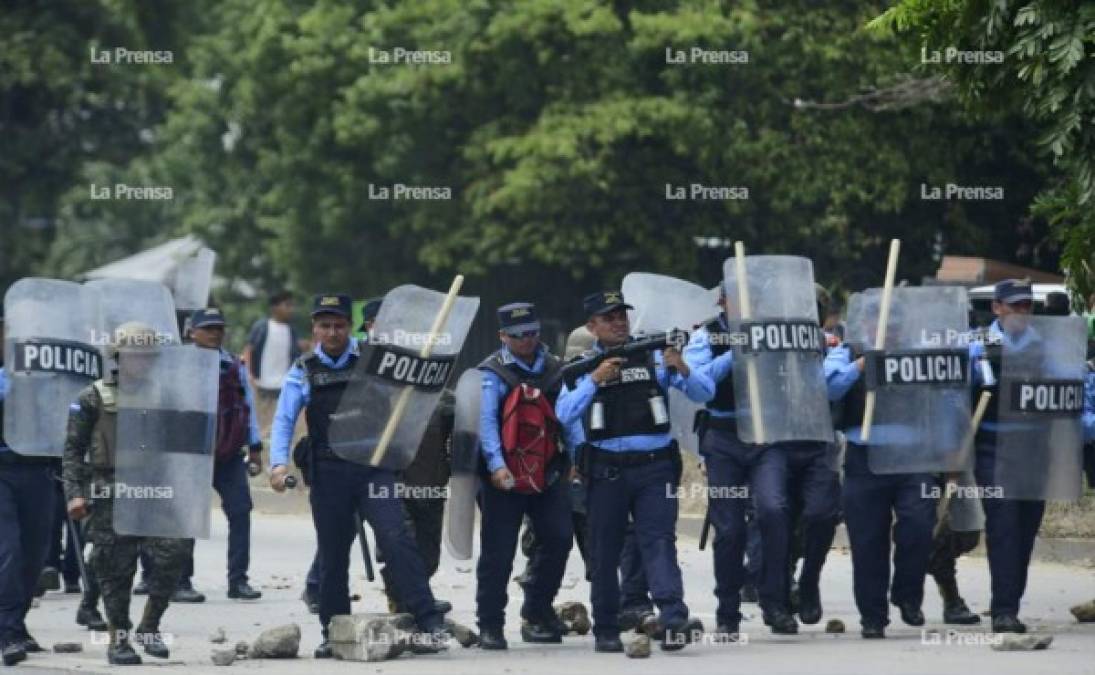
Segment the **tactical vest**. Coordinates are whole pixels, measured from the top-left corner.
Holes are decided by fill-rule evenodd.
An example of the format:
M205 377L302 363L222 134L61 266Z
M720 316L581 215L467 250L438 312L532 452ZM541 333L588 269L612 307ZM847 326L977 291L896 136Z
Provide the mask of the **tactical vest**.
M622 364L618 375L614 380L603 383L598 389L591 404L583 416L583 425L587 441L597 441L624 436L667 433L671 427L667 418L661 425L656 422L651 406L651 398L662 397L662 405L667 405L664 392L657 381L653 353L647 352L632 355ZM598 430L591 427L598 410L604 424Z
M339 369L332 368L323 363L314 351L299 359L299 363L304 371L310 388L310 396L305 412L309 438L314 450L329 450L328 430L331 416L337 411L342 395L354 374L357 355L351 354L346 367Z
M521 384L528 384L541 390L550 402L554 405L560 392L562 384L561 375L561 359L546 351L544 353L543 371L538 374L532 373L522 368L513 360L503 358L503 353L500 349L479 364L478 369L491 372L498 376L511 390Z
M729 373L725 378L716 384L715 396L705 404L707 409L723 412L732 412L736 410L733 374ZM709 344L713 358L717 358L730 350L728 332L722 328L718 318L710 320L704 327L710 337Z
M865 373L861 373L859 377L845 395L840 403L838 414L835 418L834 428L845 430L862 425L867 390ZM864 354L858 346L847 343L843 346L850 352L850 361L853 362Z
M92 444L89 457L91 466L95 469L113 469L115 465L115 454L117 442L117 416L116 385L106 383L102 380L98 380L93 385L100 402L98 416L92 434Z

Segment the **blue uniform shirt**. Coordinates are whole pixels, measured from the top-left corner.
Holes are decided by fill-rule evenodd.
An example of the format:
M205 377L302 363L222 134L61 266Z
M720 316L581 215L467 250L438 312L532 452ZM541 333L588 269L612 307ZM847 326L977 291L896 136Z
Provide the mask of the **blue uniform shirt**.
M4 368L3 366L0 366L0 401L3 401L6 397L8 391L9 385ZM0 452L7 452L11 450L2 440L2 429L0 429Z
M480 438L480 449L489 470L493 472L506 466L500 439L500 407L505 398L510 392L508 385L494 372L481 370L481 393L479 430ZM546 349L541 345L531 366L515 356L505 346L501 349L504 362L513 362L518 368L534 375L543 373ZM572 427L563 426L564 441L573 456L573 450L581 441L581 437L574 438Z
M270 465L271 469L278 466L287 464L294 428L300 412L310 400L310 388L303 369L299 364L294 364L287 373L278 401L271 432ZM351 336L348 348L337 359L333 359L323 351L321 345L317 344L313 350L323 364L330 368L340 370L349 367L351 356L358 354L357 340Z
M710 343L710 334L705 325L693 333L688 345L684 348L683 357L691 370L704 372L714 387L731 374L733 367L733 350L728 350L716 358L713 354ZM736 417L736 411L728 411L709 409L709 414L714 417ZM720 314L717 320L724 331L729 329L725 314Z
M247 368L243 363L238 364L240 382L244 391L244 397L250 411L249 428L249 444L253 446L261 442L261 435L257 419L255 404L252 391L248 377ZM234 360L232 354L223 348L220 348L221 367L230 367Z
M1095 441L1095 372L1089 372L1085 378L1085 388L1084 407L1082 415L1083 427L1083 438L1085 443Z
M591 373L578 378L573 392L564 384L556 405L556 414L562 424L568 428L568 437L576 440L569 449L573 456L574 449L586 440L581 418L593 401L598 388L591 378ZM690 369L690 375L686 378L676 371L671 378L668 371L662 364L663 360L661 350L654 353L656 379L663 392L671 386L685 393L694 402L705 403L714 397L715 386L708 375L703 372ZM592 444L602 450L613 452L646 451L658 449L669 445L672 440L671 433L629 435L596 441ZM599 343L594 343L593 350L599 352L604 351Z

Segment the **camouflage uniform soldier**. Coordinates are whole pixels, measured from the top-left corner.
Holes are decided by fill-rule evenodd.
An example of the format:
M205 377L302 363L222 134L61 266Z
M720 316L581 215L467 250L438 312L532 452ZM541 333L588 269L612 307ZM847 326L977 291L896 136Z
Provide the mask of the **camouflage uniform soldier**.
M111 492L115 483L115 453L117 428L116 379L97 380L82 391L76 403L71 405L63 461L63 478L69 513L77 520L89 516L88 535L93 547L89 562L101 588L110 636L108 662L117 665L134 665L142 663L129 641L131 591L138 557L142 550L152 559L148 588L149 592L142 619L133 636L150 656L168 658L169 652L159 633L159 624L180 577L188 552L186 539L116 535L113 526L113 500ZM116 330L114 348L154 344L153 329L132 321Z

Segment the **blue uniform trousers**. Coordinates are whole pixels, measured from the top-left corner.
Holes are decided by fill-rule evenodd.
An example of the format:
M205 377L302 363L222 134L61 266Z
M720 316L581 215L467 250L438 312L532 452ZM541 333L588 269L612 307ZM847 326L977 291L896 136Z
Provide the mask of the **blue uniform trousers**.
M541 494L531 495L499 490L484 476L481 480L479 495L481 514L481 544L477 570L477 616L480 629L502 629L504 625L507 591L522 522L525 516L529 516L537 541L537 551L530 561L529 581L525 586L525 598L521 613L522 618L535 622L550 620L553 615L552 603L561 583L572 544L573 530L568 482L561 476Z
M846 454L843 493L843 508L852 553L854 593L862 624L888 625L887 589L893 604L911 603L919 608L923 599L924 583L933 546L936 500L931 494L936 481L930 473L872 474L868 467L867 448L849 443ZM893 542L893 580L891 585L890 562L891 538Z

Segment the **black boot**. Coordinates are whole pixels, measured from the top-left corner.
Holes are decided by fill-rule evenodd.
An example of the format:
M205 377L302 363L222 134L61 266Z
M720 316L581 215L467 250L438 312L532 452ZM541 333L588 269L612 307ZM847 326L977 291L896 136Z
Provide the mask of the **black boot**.
M2 655L2 659L5 666L13 666L21 662L26 659L26 652L21 641L15 640L0 640L0 655Z
M763 623L770 627L773 634L785 634L789 635L798 633L798 625L793 615L781 609L769 611L765 611L762 616Z
M245 581L230 584L227 593L227 597L231 599L254 600L261 598L263 593L253 588Z
M168 646L164 643L160 634L158 631L143 630L139 627L134 633L133 640L141 645L146 654L153 657L165 659L169 657L170 653Z
M206 598L203 594L196 590L189 584L180 584L170 598L171 602L180 603L200 603L204 602Z
M79 625L84 626L89 630L96 631L103 631L107 630L107 623L99 612L95 606L89 607L82 605L77 610L75 622Z
M168 600L159 596L150 596L146 602L140 623L134 634L134 640L143 647L146 654L158 658L168 658L169 652L167 645L163 642L159 631L160 621L166 611L169 604Z
M880 639L885 638L884 626L880 623L868 622L863 622L862 627L861 634L864 639Z
M675 626L666 627L661 642L660 648L664 651L677 651L684 648L687 644L701 640L704 633L703 623L698 619L691 618Z
M992 631L995 633L1025 633L1027 629L1026 625L1021 622L1016 615L1012 614L997 615L992 617Z
M314 651L313 656L316 659L328 659L333 658L333 651L328 641L324 640Z
M897 603L903 622L910 626L923 626L925 622L925 618L919 605L909 602Z
M444 600L439 599L435 599L435 610L437 613L442 615L447 614L452 611L452 606L451 602Z
M618 633L609 635L595 635L595 651L605 653L616 653L624 651L624 647Z
M805 586L800 586L798 590L798 601L797 610L800 621L804 624L810 625L817 624L821 619L823 614L820 599L819 589L815 586L811 587Z
M620 631L627 631L639 628L647 615L653 614L652 609L640 606L621 609L618 615L618 623Z
M943 620L945 624L967 625L977 624L981 622L981 617L971 612L959 593L955 579L950 579L943 581L936 579L938 588L944 605L943 614Z
M556 627L546 622L538 622L526 621L522 623L521 632L522 640L527 643L543 644L562 643L562 633L557 630Z
M135 651L129 641L124 631L119 631L111 628L110 632L111 640L107 652L108 663L115 665L140 665L142 661L141 657Z
M26 653L40 653L45 651L35 639L24 628L21 632L19 639L22 645L23 649Z
M508 645L501 628L482 628L480 636L480 648L486 650L508 650Z

